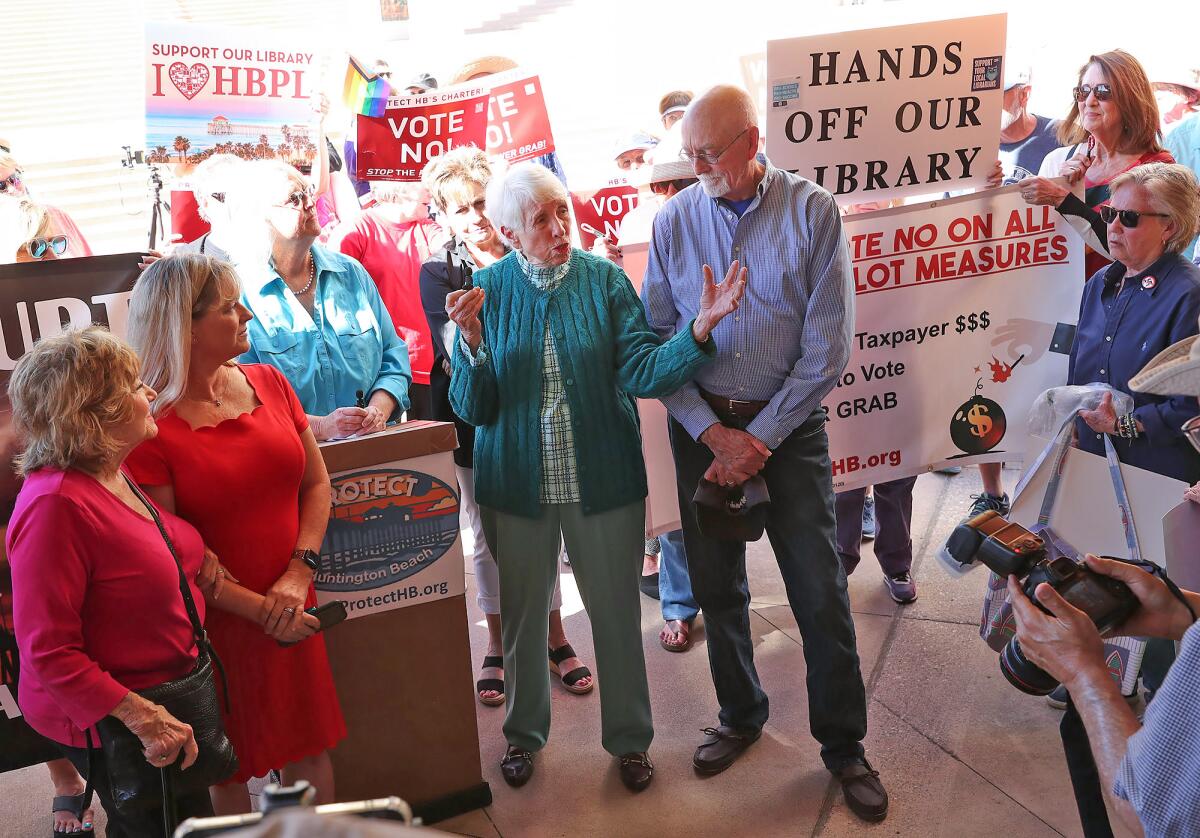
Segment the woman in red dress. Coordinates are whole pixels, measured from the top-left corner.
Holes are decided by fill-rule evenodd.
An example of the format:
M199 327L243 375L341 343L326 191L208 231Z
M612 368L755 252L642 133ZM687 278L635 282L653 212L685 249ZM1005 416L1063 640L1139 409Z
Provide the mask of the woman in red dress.
M249 349L246 325L253 315L239 303L240 286L229 264L196 254L180 254L154 262L138 280L130 303L129 339L142 358L144 379L160 393L155 409L160 434L134 451L127 460L136 480L160 503L194 525L225 568L243 586L264 596L258 622L211 610L207 630L227 670L230 698L224 719L242 768L229 784L212 788L214 807L220 814L250 811L245 781L281 766L285 783L305 778L318 790L318 802L333 801L333 776L328 750L346 734L322 638L318 635L286 649L275 641L300 624L304 609L315 603L311 580L329 516L330 486L323 460L299 402L283 375L268 365L238 365L231 360Z

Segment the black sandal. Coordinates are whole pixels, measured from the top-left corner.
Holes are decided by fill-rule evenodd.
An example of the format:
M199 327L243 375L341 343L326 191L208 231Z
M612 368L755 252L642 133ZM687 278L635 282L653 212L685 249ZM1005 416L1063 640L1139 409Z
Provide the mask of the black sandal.
M560 664L569 659L577 656L571 645L567 643L557 649L548 650L549 665L550 669L560 680L565 689L574 694L581 695L591 692L594 687L594 680L582 687L578 685L582 679L590 677L592 673L587 666L580 666L564 674L560 670Z
M54 796L52 803L52 814L62 811L70 814L81 824L81 830L73 832L63 832L56 829L52 830L52 835L56 837L61 836L80 836L80 838L94 838L94 828L82 829L84 821L83 814L90 805L90 801L85 799L90 796L85 792L77 795L70 795Z
M486 706L498 706L504 704L506 699L504 692L505 687L503 679L492 677L483 677L476 681L476 689L478 700ZM491 669L503 669L503 658L499 656L486 656L483 660L480 671ZM500 694L492 699L481 694L486 691L493 691Z

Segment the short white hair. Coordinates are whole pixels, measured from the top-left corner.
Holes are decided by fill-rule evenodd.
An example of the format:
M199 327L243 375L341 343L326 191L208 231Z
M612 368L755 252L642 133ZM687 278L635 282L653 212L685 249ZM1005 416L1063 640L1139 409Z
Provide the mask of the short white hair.
M535 206L553 200L569 201L567 191L559 179L546 168L536 163L527 162L518 164L494 175L486 189L486 213L494 227L509 246L516 246L502 231L506 228L519 235L527 230L532 211Z
M214 193L225 193L224 203L229 200L229 192L245 179L241 171L247 162L232 154L214 154L200 163L192 173L193 193L196 200L199 214L205 221L212 221L208 212L208 205Z

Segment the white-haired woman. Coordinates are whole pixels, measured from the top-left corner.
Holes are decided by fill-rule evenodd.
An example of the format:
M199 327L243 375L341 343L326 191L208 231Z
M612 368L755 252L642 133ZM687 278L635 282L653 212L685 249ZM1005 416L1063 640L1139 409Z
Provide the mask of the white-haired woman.
M735 262L721 285L714 284L708 268L699 313L691 328L664 342L648 327L643 307L626 275L609 261L571 248L568 197L559 180L538 165L522 164L493 179L487 189L487 215L515 251L474 276L474 287L449 294L446 309L460 330L454 353L451 401L457 415L477 428L474 456L475 489L489 543L499 564L507 710L504 731L509 746L500 766L506 783L522 786L533 773L532 753L546 744L550 718L549 682L543 663L548 641L546 619L560 545L564 539L592 626L601 689L603 746L618 759L622 781L635 792L649 786L654 769L646 753L653 733L641 637L638 577L642 555L647 485L633 396L654 399L684 385L716 350L709 334L716 323L737 307L746 281Z
M249 312L241 305L239 281L228 263L206 256L179 254L155 262L137 281L130 303L129 338L142 360L144 380L159 392L154 407L159 433L130 454L128 462L135 478L156 501L196 527L206 544L245 587L264 598L255 621L220 612L211 612L207 631L226 667L230 699L223 718L242 767L229 783L213 788L214 807L222 814L250 811L246 780L282 766L285 783L304 778L314 784L321 802L333 801L333 775L328 750L346 734L321 636L284 649L275 642L305 622L305 609L316 603L312 583L330 511L329 478L307 418L287 380L273 366L232 362L247 350Z
M234 215L248 232L240 237L233 258L243 282L242 302L255 317L249 324L250 348L241 360L247 363L268 363L281 371L294 389L318 441L379 431L409 407L408 388L412 378L407 351L371 277L356 260L315 244L321 229L315 213L312 187L296 169L278 161L255 161L246 165L250 178L248 189L240 191Z

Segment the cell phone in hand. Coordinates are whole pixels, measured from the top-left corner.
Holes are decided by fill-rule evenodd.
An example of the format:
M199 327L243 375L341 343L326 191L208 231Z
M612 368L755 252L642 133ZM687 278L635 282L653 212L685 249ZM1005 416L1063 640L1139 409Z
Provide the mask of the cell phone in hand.
M306 609L305 613L317 618L319 623L319 631L323 631L345 620L348 616L345 604L341 601L336 600L325 604ZM277 641L278 645L285 648L296 645L296 642Z

